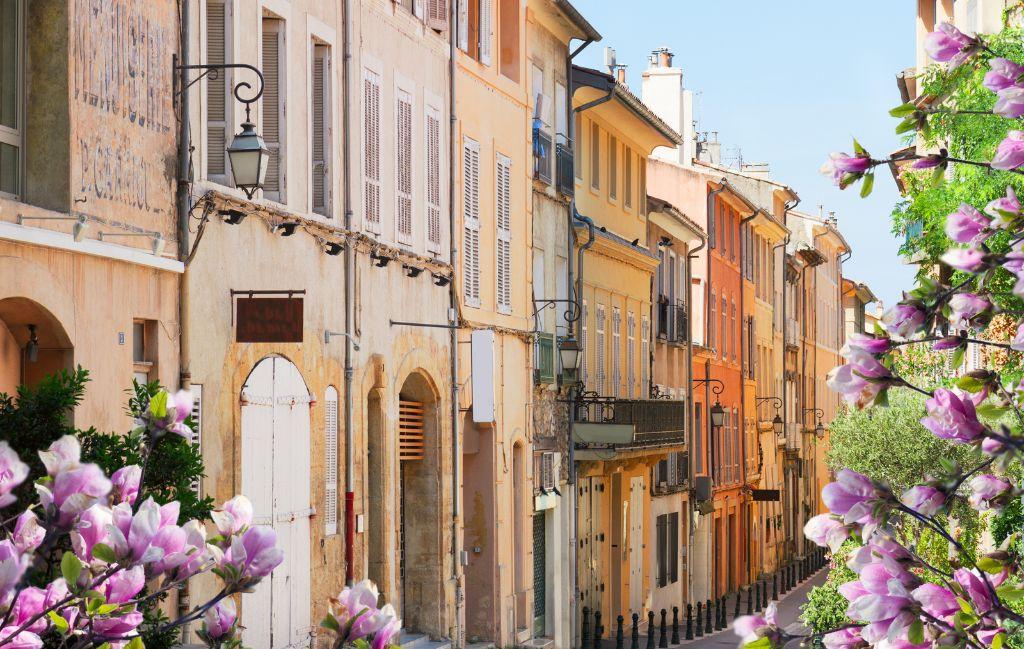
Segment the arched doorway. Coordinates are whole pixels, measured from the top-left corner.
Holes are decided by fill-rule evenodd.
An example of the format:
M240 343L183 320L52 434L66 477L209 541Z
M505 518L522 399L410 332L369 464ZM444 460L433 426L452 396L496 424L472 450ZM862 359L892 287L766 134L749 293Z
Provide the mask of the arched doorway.
M446 633L441 615L443 611L441 527L442 523L440 506L442 491L439 424L436 391L424 375L415 371L407 377L400 390L397 422L398 496L398 570L400 589L398 600L405 628L438 637Z
M64 327L51 312L37 302L24 297L0 298L0 393L15 394L18 385L34 385L45 376L63 370L71 370L74 366L73 345Z
M513 557L513 580L515 612L515 627L513 631L518 634L529 629L527 618L527 602L528 588L525 569L525 522L528 515L526 498L532 493L527 488L525 445L519 440L513 445L512 490L513 541L512 545Z
M308 647L310 643L310 483L310 394L297 367L284 357L272 356L258 362L242 386L241 398L242 492L253 501L254 524L271 525L276 531L279 545L285 552L284 562L250 594L243 596L243 642L249 646L266 646L276 649L287 647Z
M374 387L368 392L366 402L366 478L365 491L367 498L366 506L367 528L367 577L378 586L382 602L393 602L395 586L392 576L393 554L388 552L388 530L390 523L387 488L392 468L390 458L394 456L394 451L389 452L385 430L385 416L381 388Z

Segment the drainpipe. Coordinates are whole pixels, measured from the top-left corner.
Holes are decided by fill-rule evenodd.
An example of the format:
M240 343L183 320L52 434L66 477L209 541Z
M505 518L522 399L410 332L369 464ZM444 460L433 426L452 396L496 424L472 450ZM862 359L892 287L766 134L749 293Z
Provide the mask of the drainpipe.
M786 249L791 240L791 234L787 233L782 243L773 247L773 255L776 248L782 247L781 279L782 293L781 303L782 307L782 320L781 318L783 340L782 349L782 363L781 367L782 375L782 417L784 434L788 441L788 381L786 377L787 316L787 297L788 293L786 275ZM797 196L793 203L786 203L783 212L783 225L788 229L788 214L799 205L801 199ZM776 571L779 566L778 552L776 549ZM786 517L786 510L783 508L783 516ZM786 527L790 527L788 520Z
M746 458L747 456L745 406L745 382L748 377L743 375L743 359L751 352L749 342L750 338L753 334L752 328L753 322L748 320L747 335L743 336L743 322L740 323L739 331L741 335L740 345L741 353L741 373L740 418L742 433L740 438L741 462L742 479L745 485L747 474ZM740 318L746 319L745 302L744 298L745 290L743 282L746 265L746 247L744 243L743 226L759 214L760 209L755 209L750 215L741 219L739 236L740 244L741 287L739 303ZM746 517L740 516L740 520L745 520L747 524L747 540L745 556L747 564L741 574L745 573L749 576L752 541L750 532L752 511L748 505ZM751 370L752 355L747 364L747 370Z
M691 439L694 433L693 390L693 335L694 319L691 312L688 318L687 371L687 428L691 433ZM688 294L688 298L692 298L692 262L697 258L697 254L707 246L707 238L698 234L700 245L688 251L685 276ZM689 533L688 548L692 549L693 545L694 531L692 523L692 514L687 512L689 519L687 523L687 529ZM686 586L687 600L692 600L692 587L693 569L688 569L687 574L687 582ZM688 453L689 475L693 477L693 453ZM692 311L692 299L687 299L687 303ZM688 448L693 449L692 438L688 443ZM704 303L704 313L707 314L707 304ZM693 553L688 551L688 558Z
M177 186L178 252L179 260L185 264L183 272L179 277L178 325L179 329L179 382L181 389L189 390L191 379L190 368L188 279L189 271L187 262L189 251L190 177L190 109L187 68L190 63L190 2L181 2L180 7L180 69L176 71L179 75L178 86L181 90L180 99L180 116L178 139L178 177Z
M452 501L451 531L452 535L452 578L455 590L455 632L453 642L455 649L461 649L464 645L465 616L460 525L461 513L461 453L459 429L459 364L458 329L453 327L449 329L450 414L452 475L451 479ZM448 27L449 45L448 79L449 103L449 264L453 270L449 288L449 324L458 325L458 295L454 272L458 251L455 232L456 226L455 194L456 188L455 170L457 121L456 110L456 60L457 56L456 33L458 13L456 2L449 2L449 23Z
M345 489L345 578L348 585L354 584L354 531L355 525L354 502L354 449L353 412L354 408L353 379L354 373L352 335L345 336L344 371ZM354 169L351 158L352 109L351 102L351 67L354 18L352 0L343 0L343 70L342 115L343 119L342 134L343 196L344 224L346 231L351 232L353 224L352 193L351 175ZM345 331L351 334L355 331L354 303L355 299L355 251L351 242L345 248L344 308L345 312Z
M573 223L573 215L575 211L575 189L570 199L570 207L568 215L567 260L567 287L571 298L574 291L574 284L573 280L574 274L571 261L573 256L575 243ZM566 57L566 77L569 90L566 94L566 114L574 116L576 112L572 105L573 61L584 49L594 42L593 39L587 39ZM572 147L574 165L576 160L576 119L568 119L567 126L570 146ZM576 320L569 319L571 323L577 321L581 314L581 302L577 303L570 302L571 307L574 303L576 307Z

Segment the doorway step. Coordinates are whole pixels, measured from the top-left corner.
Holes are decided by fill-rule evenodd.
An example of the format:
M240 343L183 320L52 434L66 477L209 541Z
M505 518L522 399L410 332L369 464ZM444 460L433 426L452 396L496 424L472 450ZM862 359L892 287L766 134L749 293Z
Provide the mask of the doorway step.
M413 632L403 629L400 634L398 645L403 649L452 649L451 641L446 639L437 640L437 641L432 640L425 634Z

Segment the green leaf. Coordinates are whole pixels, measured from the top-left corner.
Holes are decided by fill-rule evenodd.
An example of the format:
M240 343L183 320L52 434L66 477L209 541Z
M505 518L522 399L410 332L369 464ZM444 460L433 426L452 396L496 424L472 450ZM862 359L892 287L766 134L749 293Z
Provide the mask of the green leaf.
M1010 603L1024 600L1024 587L1012 584L1003 584L996 588L996 593L1004 603Z
M962 364L964 359L965 351L965 346L958 346L953 352L951 359L951 365L954 369L959 368Z
M69 628L68 622L60 615L55 611L50 610L47 614L57 631L61 634L66 634Z
M320 626L324 628L328 629L337 633L340 632L340 626L338 621L332 613L328 613L326 617L321 621Z
M61 574L67 583L69 588L74 589L82 570L82 563L72 551L66 551L63 555L61 562Z
M93 546L92 554L96 558L107 563L116 563L117 559L116 555L111 547L102 543L98 543Z
M943 163L932 170L929 182L930 186L934 188L942 186L945 180L945 176L947 168L947 164Z
M967 392L976 393L981 391L984 387L985 383L973 377L965 375L958 379L956 383L957 387Z
M874 172L866 173L863 178L860 194L861 198L866 198L871 194L874 183Z
M863 156L867 155L867 152L855 137L853 143L854 152L859 156Z
M986 418L998 420L1004 417L1011 410L1007 407L997 405L992 403L986 402L976 407L976 411L978 415Z
M140 636L136 636L126 645L125 649L145 649L145 645L142 640Z
M991 649L1001 649L1004 645L1006 638L1006 634L1007 633L1003 632L998 633L992 638Z
M150 399L148 410L149 410L150 414L159 419L166 417L167 411L168 392L165 390L161 390Z
M369 649L370 646L364 637L356 640L353 644L356 649Z
M923 644L924 640L924 629L923 624L919 618L913 622L908 631L908 641L913 644Z
M999 574L1004 568L1003 563L990 557L982 557L977 562L978 568L989 574Z
M903 118L912 115L917 111L917 107L912 103L905 103L890 110L889 113L892 117Z
M917 120L911 118L907 118L898 124L895 130L895 134L901 134L909 132L916 130L917 126Z
M771 649L771 642L769 638L765 637L758 638L758 640L744 644L742 649Z

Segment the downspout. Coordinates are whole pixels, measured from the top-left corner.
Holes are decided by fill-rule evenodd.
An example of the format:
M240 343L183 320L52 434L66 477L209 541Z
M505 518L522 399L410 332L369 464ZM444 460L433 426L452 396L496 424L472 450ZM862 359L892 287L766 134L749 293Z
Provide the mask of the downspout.
M693 449L692 438L694 434L693 365L693 337L694 319L691 312L688 316L687 373L687 399L686 410L688 419L687 426L691 438L688 442L688 448ZM707 246L707 237L697 232L700 241L700 245L688 251L686 259L686 270L685 274L688 294L687 304L692 312L692 263L698 256L697 254ZM688 548L693 549L694 530L691 513L687 511ZM687 573L687 582L686 587L687 601L692 600L692 590L693 570L689 569ZM688 453L688 475L693 476L694 472L693 467L694 461L692 453ZM707 304L704 303L704 313L707 314ZM692 508L692 501L688 500Z
M355 251L351 242L345 248L345 270L344 293L345 331L351 335L344 336L344 392L345 470L345 578L348 585L354 584L354 533L355 525L354 502L354 446L353 414L354 408L353 379L354 373L352 335L355 330L354 304L355 300ZM354 168L351 158L352 109L350 100L351 94L351 67L353 32L353 13L352 0L343 0L343 45L342 78L343 85L342 100L342 166L344 225L347 232L351 232L353 227L352 188L351 176Z
M179 278L178 322L179 332L179 383L181 389L188 390L191 382L189 332L189 268L187 263L189 251L190 178L190 107L188 87L188 67L190 63L190 1L180 3L180 63L178 85L181 89L180 98L180 115L178 139L178 175L176 200L177 204L178 230L178 258L185 266Z
M705 316L705 342L710 349L712 343L710 334L712 325L710 317L710 298L713 260L711 251L717 246L711 245L717 241L717 229L718 225L715 221L714 202L717 195L725 190L728 184L727 178L722 177L719 182L719 188L708 192L706 208L707 214L709 245L706 255ZM711 423L711 412L710 359L705 364L705 415L703 423L709 432L707 444L705 450L705 465L709 476L713 480L714 473L712 464L714 456L714 429ZM713 562L710 553L714 551L709 541L709 553L707 583L708 587L705 594L710 596L714 592L717 585L713 576ZM690 502L690 515L692 521L692 515L695 510L695 502ZM716 230L710 227L714 222ZM693 392L691 383L689 391ZM713 534L710 529L708 533Z
M787 232L783 242L772 248L782 247L781 279L782 293L782 333L783 337L781 370L782 374L782 398L783 406L782 410L783 430L788 442L788 381L786 377L787 339L787 295L786 250L791 240L791 233ZM788 214L799 205L800 199L798 195L793 202L785 204L783 215L783 226L788 230ZM778 569L778 554L776 550L776 569ZM786 529L791 527L791 522L787 521ZM783 516L789 508L783 508ZM791 532L788 537L792 537Z
M455 627L454 648L461 649L465 644L465 609L462 576L460 520L461 516L461 454L459 428L459 389L458 328L449 329L450 399L450 424L452 440L451 454L452 472L451 484L452 496L452 577L455 589ZM454 274L455 263L458 255L455 232L456 224L456 215L454 195L456 188L455 168L457 119L456 112L456 59L457 55L456 36L458 12L456 2L449 2L449 60L448 64L449 98L449 263L454 272L449 285L449 324L458 324L458 294Z
M742 432L740 437L741 463L741 480L746 483L748 467L746 466L747 448L746 440L745 395L745 383L748 377L743 374L743 360L747 358L746 371L752 370L752 355L748 357L751 353L749 342L753 333L751 320L747 326L747 335L743 336L744 324L742 320L739 327L740 335L741 365L740 424ZM744 277L747 265L745 239L743 232L743 226L755 218L760 213L760 209L755 209L750 215L741 219L739 227L741 282L740 286L739 307L740 317L746 321ZM746 506L747 517L740 516L740 520L744 520L746 524L746 534L747 540L745 556L746 562L745 570L741 570L741 574L749 574L752 552L751 525L752 507Z
M575 111L572 105L573 61L580 53L594 41L588 38L566 57L566 77L569 90L566 94L566 109L567 115L573 115L573 119L567 120L568 136L569 143L572 148L574 165L576 164L577 142ZM567 258L567 286L570 293L569 297L572 301L575 288L573 280L574 275L572 261L575 245L574 227L573 225L575 209L575 189L570 198L570 206L568 216ZM571 319L568 321L573 322L578 320L581 314L581 302L570 302L576 306L575 320ZM575 170L573 170L573 181L575 181Z

